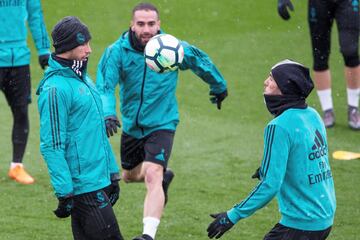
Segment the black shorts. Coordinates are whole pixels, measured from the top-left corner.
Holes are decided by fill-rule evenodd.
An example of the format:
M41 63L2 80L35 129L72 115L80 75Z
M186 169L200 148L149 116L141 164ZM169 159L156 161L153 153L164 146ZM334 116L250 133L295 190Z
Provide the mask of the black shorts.
M29 104L31 101L31 91L30 68L28 64L24 66L14 67L0 67L0 88L4 93L8 103L11 106L21 106Z
M325 240L328 236L331 230L331 227L321 231L305 231L287 227L279 223L277 223L271 231L265 236L263 240Z
M140 139L135 138L130 136L125 133L122 133L121 140L121 162L122 168L126 170L130 170L134 168L142 162L147 161L159 164L166 168L169 160L173 144L175 132L170 130L160 130L153 132L145 137Z
M75 196L74 197L74 203L73 208L71 214L71 221L73 236L75 240L119 240L123 240L113 209L105 192L101 189L96 191Z

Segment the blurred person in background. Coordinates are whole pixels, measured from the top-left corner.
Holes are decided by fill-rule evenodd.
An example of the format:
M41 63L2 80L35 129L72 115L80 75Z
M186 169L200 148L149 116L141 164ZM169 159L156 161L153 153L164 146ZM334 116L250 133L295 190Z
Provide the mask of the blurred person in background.
M359 0L339 0L335 1L321 0L309 0L308 5L308 20L312 46L314 78L315 84L323 113L323 120L327 128L335 126L335 118L331 85L331 75L328 62L330 53L331 32L334 21L336 21L339 36L340 50L343 56L344 62L344 72L347 88L347 114L349 127L354 130L360 130L359 95L360 97L360 73L359 50L360 17L359 12ZM290 0L278 0L278 14L287 21L290 17L288 9L294 10L293 6Z
M34 183L34 178L24 170L23 159L27 143L29 131L29 126L28 105L31 101L30 58L30 51L27 45L27 24L30 29L38 54L39 64L43 70L48 64L50 42L44 22L40 0L20 0L16 1L6 0L0 0L0 88L4 93L11 110L13 117L12 142L13 152L13 157L8 174L9 177L22 184L30 184Z

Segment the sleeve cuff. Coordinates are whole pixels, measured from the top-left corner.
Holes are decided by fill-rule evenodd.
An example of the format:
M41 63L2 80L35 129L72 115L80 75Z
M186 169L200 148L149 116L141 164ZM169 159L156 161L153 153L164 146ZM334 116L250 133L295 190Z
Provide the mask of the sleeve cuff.
M241 218L237 212L237 210L233 208L228 211L227 212L228 217L230 221L234 224L236 224L240 219L241 221Z

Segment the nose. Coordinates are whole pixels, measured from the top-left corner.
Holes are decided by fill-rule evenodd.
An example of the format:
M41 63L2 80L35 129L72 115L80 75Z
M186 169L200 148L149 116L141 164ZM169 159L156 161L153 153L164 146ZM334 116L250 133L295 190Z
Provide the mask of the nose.
M92 51L92 50L89 43L86 45L86 51L89 55Z
M143 32L146 33L148 33L150 28L146 23L143 28Z

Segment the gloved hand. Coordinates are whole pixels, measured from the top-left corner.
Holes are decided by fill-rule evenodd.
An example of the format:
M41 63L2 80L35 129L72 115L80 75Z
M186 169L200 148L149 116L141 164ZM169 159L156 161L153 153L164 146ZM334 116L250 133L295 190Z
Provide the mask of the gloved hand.
M221 212L223 213L211 214L209 215L212 217L216 219L209 225L207 229L209 239L210 237L211 239L215 237L216 239L220 238L223 234L233 227L234 225L230 220L228 217L226 212Z
M119 198L120 194L120 189L119 182L121 178L120 177L118 173L114 173L110 175L111 184L107 187L106 187L105 191L108 196L110 202L113 207Z
M46 69L44 68L49 65L48 64L49 56L51 55L47 54L43 54L45 55L41 55L38 57L39 63L42 69Z
M294 11L294 8L292 2L291 4L291 0L278 0L278 14L285 20L291 19L290 18L289 12L287 8L288 8L292 11Z
M260 180L260 166L259 169L258 167L252 176L253 180L254 179L256 178Z
M108 137L113 136L116 132L117 134L117 128L119 128L121 127L120 123L118 119L115 115L113 115L105 118L106 129L107 135Z
M221 107L221 104L224 99L228 96L228 94L227 90L226 90L221 93L215 93L211 91L210 91L209 95L214 97L210 97L210 101L214 104L216 103L217 105L217 107L220 111Z
M71 215L71 211L73 206L73 200L72 195L70 195L63 197L59 197L58 200L59 201L57 209L53 211L55 215L59 218L66 218L70 216Z

